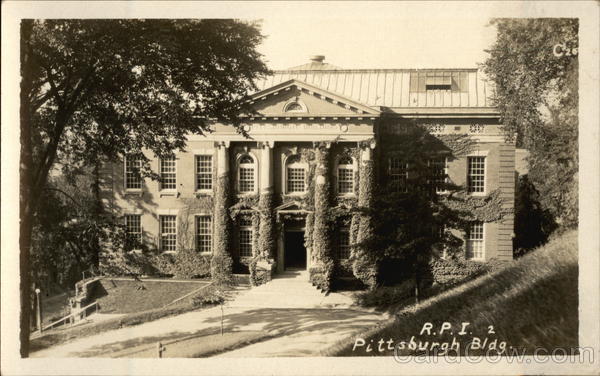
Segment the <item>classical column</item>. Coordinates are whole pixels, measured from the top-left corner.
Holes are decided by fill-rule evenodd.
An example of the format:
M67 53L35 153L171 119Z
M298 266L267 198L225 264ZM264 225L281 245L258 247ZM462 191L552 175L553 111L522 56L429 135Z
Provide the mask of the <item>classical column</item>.
M360 149L359 182L359 192L358 203L359 207L367 208L372 207L374 200L375 176L374 161L372 157L372 152L376 145L373 140L369 145L359 144ZM377 266L375 260L375 250L362 248L355 251L356 260L353 264L353 274L370 288L374 288L376 284L377 274ZM358 233L356 241L358 243L372 236L374 230L370 216L363 214L359 216L359 224Z
M311 282L322 290L329 291L332 278L333 266L330 249L330 232L328 220L328 211L330 204L330 178L329 165L330 143L316 145L316 160L317 164L315 174L314 226L312 236L312 248L311 257L313 262L310 271Z
M360 149L359 180L359 196L358 201L360 206L371 207L373 200L373 192L375 181L375 177L374 162L372 158L372 152L376 145L374 141L367 145L359 145Z
M230 143L227 141L223 142L217 142L217 174L219 180L223 175L228 175L229 171L229 155L228 151Z
M262 148L260 166L260 193L258 206L260 211L259 240L258 244L259 250L259 254L272 262L275 256L276 240L274 215L273 211L274 205L273 174L272 159L274 141L267 141L262 143Z
M211 277L218 283L230 279L232 271L230 235L231 228L230 223L230 217L228 212L231 180L229 174L229 141L216 143L217 151L217 180L214 195L214 231L213 235L214 241L213 258L211 264Z
M272 158L274 143L273 141L267 141L262 143L261 163L260 178L260 191L261 195L267 193L273 193L273 177Z

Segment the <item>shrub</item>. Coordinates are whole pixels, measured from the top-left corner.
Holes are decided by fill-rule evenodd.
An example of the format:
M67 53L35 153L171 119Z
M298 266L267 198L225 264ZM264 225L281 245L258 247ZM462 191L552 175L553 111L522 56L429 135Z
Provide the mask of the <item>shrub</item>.
M430 263L433 280L437 285L450 286L468 281L488 272L496 269L502 265L502 262L494 260L485 263L467 260L460 257L452 257L444 259L435 259Z
M103 275L116 276L127 276L152 275L158 273L152 261L153 257L145 253L115 251L102 253L100 260L100 271Z
M213 305L220 304L224 302L224 298L221 292L217 289L213 287L209 287L201 291L200 295L192 297L192 305L195 307L200 307L208 305Z
M331 286L333 269L333 262L328 260L319 265L313 266L309 268L309 276L311 284L324 292L328 292L331 290Z
M258 286L266 283L270 281L272 276L272 264L269 264L269 269L266 269L257 265L262 259L261 257L254 257L251 261L249 265L250 277L250 283L254 286Z
M210 257L200 255L197 251L190 249L182 249L175 254L173 263L171 267L172 274L177 278L181 278L185 279L197 277L208 277L210 274Z
M415 283L413 279L409 279L396 286L382 287L359 293L354 296L355 303L361 306L368 307L378 307L387 306L398 303L410 297L414 296Z
M230 285L233 283L232 276L232 265L233 263L231 258L229 255L221 253L215 253L211 260L211 277L214 283L218 285Z

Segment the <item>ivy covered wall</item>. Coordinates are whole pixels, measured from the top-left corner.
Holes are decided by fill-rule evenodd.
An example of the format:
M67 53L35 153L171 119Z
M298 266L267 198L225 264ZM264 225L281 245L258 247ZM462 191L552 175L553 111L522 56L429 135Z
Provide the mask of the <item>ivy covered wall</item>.
M260 188L260 171L263 167L260 144L250 141L236 144L228 148L228 172L226 176L214 176L213 196L202 196L165 198L162 202L176 201L180 208L178 240L181 250L193 250L194 222L184 223L183 217L210 210L213 215L213 257L201 256L193 262L195 270L176 273L200 276L211 274L227 280L234 270L234 263L240 262L237 241L237 226L240 215L250 215L255 235L253 239L253 258L242 261L258 284L268 279L267 273L256 273L256 266L263 262L272 263L278 254L278 237L286 220L304 219L305 236L304 243L311 257L309 272L312 283L325 291L331 290L333 279L351 275L373 288L377 282L378 250L370 250L354 247L348 260L337 260L338 229L342 224L350 229L351 242L357 244L373 235L372 219L364 209L371 207L381 188L386 186L390 157L401 157L411 163L411 178L427 167L424 155L446 156L448 160L449 193L435 198L451 210L462 213L463 222L478 220L490 224L486 236L487 255L494 255L495 237L506 236L507 227L497 225L511 215L511 206L506 204L507 195L499 186L501 145L492 143L478 143L463 132L439 135L433 135L412 121L401 120L398 124L400 131L385 133L385 127L380 128L375 149L365 153L370 143L341 142L334 140L329 143L275 143L271 165L274 188L268 192L239 196L236 192L237 170L236 157L249 151L256 159L257 179L255 183ZM480 197L464 194L464 187L466 176L466 156L474 152L485 152L489 163L486 173L486 194ZM285 193L285 158L296 154L307 165L306 180L306 193L293 195ZM350 156L356 163L353 194L341 196L337 195L337 160L342 156ZM303 213L289 218L276 212L275 207L294 202ZM172 274L176 260L166 260L175 256L161 256L156 263L164 274ZM459 234L465 228L457 228ZM187 240L185 234L192 234Z

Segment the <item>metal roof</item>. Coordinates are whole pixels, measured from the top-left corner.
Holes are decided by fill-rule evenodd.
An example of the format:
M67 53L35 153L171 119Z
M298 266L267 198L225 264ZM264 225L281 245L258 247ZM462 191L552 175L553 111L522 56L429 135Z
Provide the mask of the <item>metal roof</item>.
M312 61L306 64L285 70L274 71L272 75L257 83L258 89L263 90L289 80L294 79L313 85L321 89L343 96L372 107L408 108L423 107L470 108L494 107L490 99L493 89L492 83L485 80L482 73L476 69L355 69L329 68L327 63ZM461 91L435 89L416 92L411 86L411 75L415 76L418 72L436 74L463 74L466 79Z

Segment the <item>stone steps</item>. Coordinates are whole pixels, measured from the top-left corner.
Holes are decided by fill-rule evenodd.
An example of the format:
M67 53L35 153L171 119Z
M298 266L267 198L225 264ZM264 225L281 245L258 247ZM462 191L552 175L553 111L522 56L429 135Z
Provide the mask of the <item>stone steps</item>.
M337 293L333 293L326 295L310 284L307 271L287 271L276 276L269 282L263 285L255 287L241 294L233 301L227 304L231 307L258 308L315 308L348 307L353 304L350 297Z

